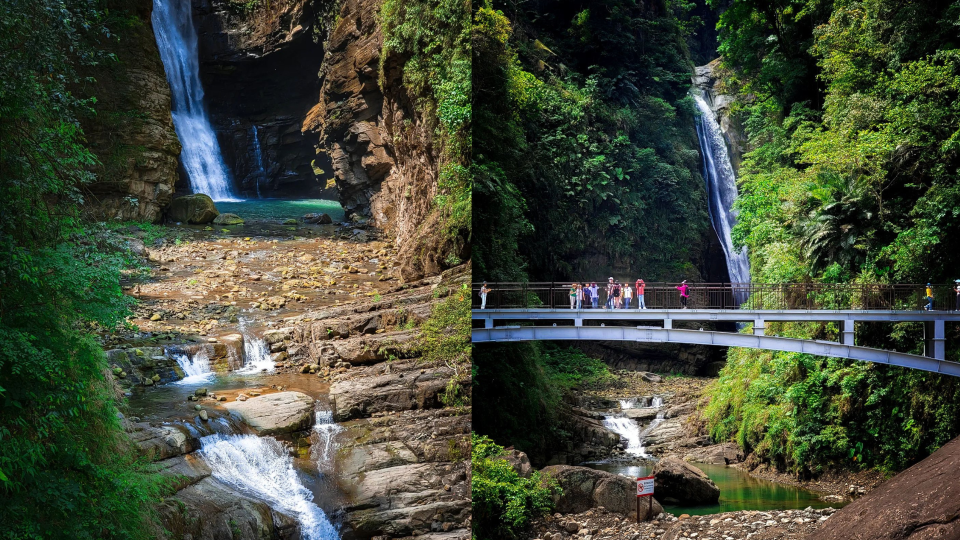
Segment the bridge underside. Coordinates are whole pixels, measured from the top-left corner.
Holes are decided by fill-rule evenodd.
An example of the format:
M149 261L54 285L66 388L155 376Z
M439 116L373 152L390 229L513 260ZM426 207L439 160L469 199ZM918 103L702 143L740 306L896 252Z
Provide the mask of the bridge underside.
M589 340L596 341L633 341L645 343L670 343L738 347L777 351L806 353L815 355L849 359L893 365L960 377L960 363L922 356L830 342L795 339L790 338L722 332L656 328L604 327L545 327L527 326L523 327L505 327L474 329L472 335L473 343L529 341Z

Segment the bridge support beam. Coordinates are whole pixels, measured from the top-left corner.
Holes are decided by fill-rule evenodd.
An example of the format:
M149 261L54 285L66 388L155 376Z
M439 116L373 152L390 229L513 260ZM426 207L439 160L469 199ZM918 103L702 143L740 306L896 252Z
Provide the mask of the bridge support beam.
M577 327L582 327L583 325L583 321L582 317L579 317L574 319L574 326Z
M487 328L493 328L494 326L494 322L492 317L486 317L484 321L484 327Z
M855 320L843 320L842 342L845 345L855 345Z
M941 319L924 323L925 352L925 356L941 360L945 360L945 321Z
M666 329L672 329L673 327L672 323L672 319L665 318L663 321L663 328Z
M754 335L762 336L765 335L765 327L764 320L760 319L756 319L754 322L753 331Z

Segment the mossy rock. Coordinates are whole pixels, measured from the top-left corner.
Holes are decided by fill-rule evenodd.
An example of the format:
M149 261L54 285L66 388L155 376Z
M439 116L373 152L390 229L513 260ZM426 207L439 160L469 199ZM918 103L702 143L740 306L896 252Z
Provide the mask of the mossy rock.
M244 224L244 220L239 216L235 214L229 213L224 213L217 216L213 221L214 224L227 226L232 225L239 225Z
M207 224L215 220L219 215L214 203L210 197L204 194L193 194L174 199L167 210L167 214L170 219L177 222L184 222L192 224Z

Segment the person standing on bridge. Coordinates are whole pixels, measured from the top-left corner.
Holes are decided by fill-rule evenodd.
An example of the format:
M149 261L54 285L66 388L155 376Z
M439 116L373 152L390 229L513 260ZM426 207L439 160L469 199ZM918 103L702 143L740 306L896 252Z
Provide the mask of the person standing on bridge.
M955 289L956 295L956 300L955 311L960 311L960 279L959 279L955 281L956 285Z
M637 305L638 309L646 309L644 297L645 291L645 283L642 279L638 279L637 282L636 292L637 298Z
M576 302L577 310L581 310L582 308L584 296L584 290L583 283L577 283L577 298Z
M613 294L614 286L613 277L609 277L606 289L606 294L605 309L612 309L614 300Z
M630 304L633 296L633 292L628 282L624 286L624 295L625 309L630 309Z
M589 288L591 304L593 309L597 309L598 305L599 292L597 284L594 282Z
M929 282L926 287L926 293L927 305L923 308L928 311L933 311L933 292L932 287Z
M485 309L487 298L487 294L492 290L487 287L487 283L488 282L484 281L480 289L479 293L481 300L481 309Z
M577 291L577 283L572 283L569 290L570 304L570 309L576 309Z
M680 285L675 288L680 291L680 301L683 309L687 309L688 295L688 287L687 282L685 279Z

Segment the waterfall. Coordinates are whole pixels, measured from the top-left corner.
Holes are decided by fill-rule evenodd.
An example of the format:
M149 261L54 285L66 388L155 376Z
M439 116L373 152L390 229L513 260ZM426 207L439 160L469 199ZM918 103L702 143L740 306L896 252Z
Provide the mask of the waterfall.
M714 228L721 242L726 258L730 280L734 283L750 283L749 261L745 247L738 251L734 249L731 232L737 220L733 205L737 197L737 189L736 180L722 133L713 112L702 95L695 93L693 97L700 112L697 122L697 132L704 163L704 173L708 198L708 210ZM736 301L742 303L746 299L737 294Z
M233 195L227 170L222 158L219 146L203 105L203 92L199 76L199 65L197 37L192 18L191 0L154 0L154 7L151 19L160 55L172 93L172 117L175 129L182 146L181 161L186 172L193 192L206 194L216 201L240 200Z
M252 435L227 435L215 434L201 438L201 455L210 467L214 478L258 499L262 500L278 511L296 516L301 525L303 540L336 540L340 535L323 510L313 503L313 495L301 482L284 445L272 437L259 437Z
M330 452L333 446L335 435L343 430L343 427L333 421L332 411L318 409L315 414L315 422L311 439L312 444L311 451L311 457L320 465L328 462L331 456Z
M626 453L634 455L641 455L642 449L639 426L634 420L624 417L618 417L608 416L603 419L603 426L616 433L627 442Z
M274 362L271 360L269 348L266 342L263 338L255 336L248 328L248 320L241 318L237 327L243 336L244 350L244 357L243 368L236 371L236 373L245 375L275 371Z
M205 382L211 379L214 374L211 369L208 355L204 349L200 348L196 353L192 354L184 352L173 352L169 355L179 364L185 375L183 379L177 382L177 384L195 384Z
M621 410L636 408L637 398L630 398L628 399L622 399L618 400L620 405Z
M652 402L650 406L650 407L655 408L659 408L663 406L663 398L661 397L655 396L652 398Z
M262 159L262 155L260 143L258 137L257 125L252 125L252 136L254 144L255 155L255 159L259 174L257 175L256 188L257 197L261 199L260 186L260 181L265 178L266 175Z

